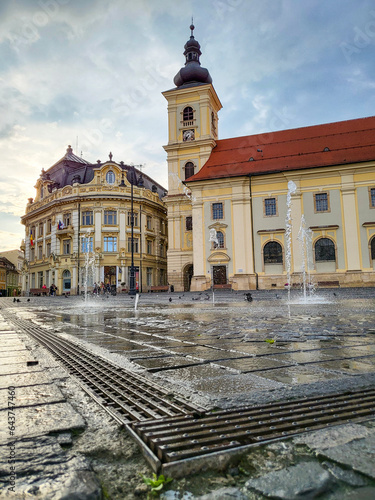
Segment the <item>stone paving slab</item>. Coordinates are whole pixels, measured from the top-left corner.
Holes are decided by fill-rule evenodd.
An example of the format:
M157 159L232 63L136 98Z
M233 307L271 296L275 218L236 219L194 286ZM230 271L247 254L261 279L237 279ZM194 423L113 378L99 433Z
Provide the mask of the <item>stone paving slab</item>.
M366 475L375 480L375 435L373 434L363 439L338 446L317 452L318 457L328 459L340 464L350 467L354 470Z
M283 361L275 358L257 357L251 357L249 358L242 358L230 360L218 361L217 360L216 364L224 367L233 369L238 370L244 373L253 372L278 368L282 368L289 364L297 364L292 361L288 363L286 359L284 363Z
M15 391L14 399L10 400L15 404L15 407L12 403L12 409L22 406L33 405L41 405L65 401L65 399L57 386L52 383L48 384L49 385L43 384L34 385L27 387L16 387ZM8 409L8 389L6 388L0 390L0 411L4 409Z
M306 462L288 468L284 470L276 471L271 472L259 478L249 480L244 487L248 490L258 492L268 497L285 500L310 499L314 498L328 489L331 479L330 473L324 469L319 464L312 462Z
M14 351L7 356L0 357L0 361L3 366L8 365L10 365L22 363L32 362L36 361L34 357L31 355L30 351L26 350L26 354L21 352L17 353L18 352Z
M310 366L307 365L303 366L290 366L285 368L281 368L258 373L258 376L262 378L279 382L290 385L297 385L317 382L326 381L332 379L339 379L343 376L335 371L323 370L317 366L311 365Z
M54 432L60 432L68 430L75 430L84 429L85 423L80 415L73 409L69 403L41 404L35 407L19 408L15 410L16 428L14 439L43 435ZM9 436L8 428L3 426L0 430L0 442L4 442Z
M43 368L39 367L39 369L32 372L28 372L21 374L16 374L10 375L6 374L0 375L0 389L7 389L11 385L17 388L18 387L29 386L39 384L51 384L51 378L47 376L46 372Z
M318 365L323 369L340 371L341 372L351 374L366 373L370 373L375 372L375 362L367 363L363 357L358 360L353 360L331 361L323 362Z
M193 392L200 392L204 393L208 388L211 394L215 397L230 397L234 394L248 394L253 391L276 389L285 387L285 385L276 381L266 379L254 374L242 374L232 373L217 366L203 364L195 366L188 367L162 372L157 372L154 376L159 383L166 379L171 383L176 382L180 384L188 383Z
M26 362L18 362L20 363L4 364L0 364L0 376L3 375L8 375L10 376L15 375L21 373L31 373L35 371L39 371L38 365L29 366L28 367Z

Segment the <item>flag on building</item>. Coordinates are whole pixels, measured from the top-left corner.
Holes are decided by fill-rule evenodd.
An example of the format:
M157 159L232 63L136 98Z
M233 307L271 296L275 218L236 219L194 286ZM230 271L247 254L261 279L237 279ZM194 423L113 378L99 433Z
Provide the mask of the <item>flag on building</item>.
M64 228L64 223L60 220L59 219L58 226L58 230L60 230Z
M32 247L34 246L33 235L32 236L32 231L30 231L30 246Z

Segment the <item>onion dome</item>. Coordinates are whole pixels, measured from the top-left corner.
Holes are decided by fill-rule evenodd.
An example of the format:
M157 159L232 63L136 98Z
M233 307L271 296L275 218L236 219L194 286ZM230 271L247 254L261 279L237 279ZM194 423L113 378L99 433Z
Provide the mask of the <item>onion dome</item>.
M184 53L186 60L185 67L181 68L180 70L174 78L174 82L177 87L181 87L182 85L186 85L199 83L204 84L208 84L212 83L212 79L207 69L206 68L202 68L199 59L201 54L199 42L193 36L194 25L190 25L191 35L184 47Z

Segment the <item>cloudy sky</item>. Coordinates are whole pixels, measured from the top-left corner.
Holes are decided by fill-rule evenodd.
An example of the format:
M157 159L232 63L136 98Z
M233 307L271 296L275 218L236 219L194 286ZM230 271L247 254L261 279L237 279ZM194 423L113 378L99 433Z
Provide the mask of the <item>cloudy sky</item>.
M145 172L167 188L166 154L162 148L167 142L167 119L166 102L160 92L173 88L173 78L184 63L183 46L190 36L189 26L193 14L196 39L201 43L201 64L210 70L214 85L223 105L219 119L219 136L225 138L375 115L375 5L373 0L62 0L1 0L0 5L0 223L0 251L18 248L23 235L23 227L19 222L28 198L35 195L34 186L42 168L47 169L64 155L68 144L88 161L107 160L111 150L114 161L144 165Z

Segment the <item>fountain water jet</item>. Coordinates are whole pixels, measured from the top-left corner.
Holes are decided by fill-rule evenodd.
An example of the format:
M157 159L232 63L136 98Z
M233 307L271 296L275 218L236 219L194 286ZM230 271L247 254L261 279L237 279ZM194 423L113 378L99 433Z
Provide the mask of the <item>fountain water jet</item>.
M287 203L286 224L286 231L285 235L286 245L286 263L287 279L288 299L288 303L290 303L291 275L291 248L292 220L291 211L292 194L296 192L297 188L296 184L292 181L289 181L288 184Z
M85 301L87 304L88 298L88 287L93 284L94 277L95 273L95 255L93 251L93 239L90 230L88 230L85 236L82 237L82 249L85 255L85 266L82 270L81 275L81 282L84 289L84 293Z
M302 213L301 219L301 223L300 228L297 239L300 243L300 248L302 259L301 263L301 267L303 282L303 293L304 301L306 304L307 298L307 291L312 292L313 290L311 283L310 271L312 262L311 247L312 249L312 231L307 227L304 215Z

